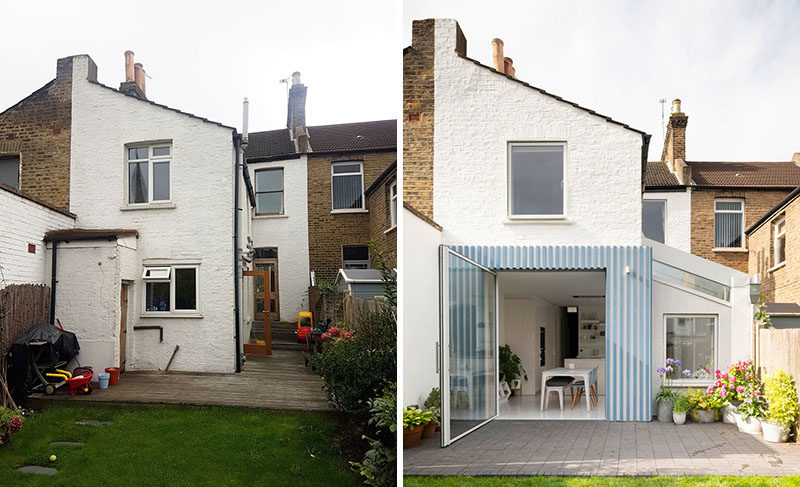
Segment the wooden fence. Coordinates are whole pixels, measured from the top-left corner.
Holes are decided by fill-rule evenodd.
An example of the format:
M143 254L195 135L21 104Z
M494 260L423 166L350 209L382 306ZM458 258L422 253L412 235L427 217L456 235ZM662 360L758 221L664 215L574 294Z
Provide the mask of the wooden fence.
M759 365L762 379L770 372L781 369L792 376L795 380L798 397L800 397L800 328L761 328L759 332Z
M360 320L363 315L377 312L381 305L385 302L385 298L381 296L377 296L371 299L357 299L348 294L343 297L343 310L344 320L349 323L354 323Z

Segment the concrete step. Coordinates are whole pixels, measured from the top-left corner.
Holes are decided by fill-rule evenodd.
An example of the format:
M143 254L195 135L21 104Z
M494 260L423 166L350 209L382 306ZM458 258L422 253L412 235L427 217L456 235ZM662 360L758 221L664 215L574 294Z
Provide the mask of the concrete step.
M295 350L304 351L306 347L304 343L299 343L295 341L278 340L272 342L272 348L275 350Z

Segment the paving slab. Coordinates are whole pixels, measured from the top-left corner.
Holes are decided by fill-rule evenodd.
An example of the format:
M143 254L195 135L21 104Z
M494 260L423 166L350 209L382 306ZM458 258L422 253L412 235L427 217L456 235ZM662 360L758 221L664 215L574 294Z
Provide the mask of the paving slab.
M633 423L614 423L602 421L578 421L505 420L491 422L445 448L440 448L439 433L430 439L422 440L417 448L404 450L404 474L409 475L572 475L576 476L687 475L722 474L744 476L754 475L779 476L796 474L800 469L800 446L796 443L775 444L764 441L762 437L738 432L735 426L722 423L677 425L670 423L645 422Z
M86 444L83 442L67 441L54 441L49 443L49 445L54 446L82 446Z
M38 466L23 466L17 470L21 472L42 475L55 475L58 471L54 468Z
M89 419L91 420L76 420L75 423L77 424L84 425L99 426L103 426L112 424L112 422L110 421L105 421L93 420Z

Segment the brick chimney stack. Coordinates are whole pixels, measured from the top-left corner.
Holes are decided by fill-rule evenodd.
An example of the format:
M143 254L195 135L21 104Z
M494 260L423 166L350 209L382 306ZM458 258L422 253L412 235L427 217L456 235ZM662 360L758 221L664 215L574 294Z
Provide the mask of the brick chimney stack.
M287 128L289 129L291 138L296 142L298 152L309 152L309 137L306 129L305 110L307 87L301 83L301 74L295 71L292 75L292 85L289 91L287 118Z
M125 81L120 84L119 91L146 101L145 86L145 72L141 63L134 63L134 52L129 50L124 52L125 64Z
M665 139L662 154L662 161L666 163L668 167L676 176L681 184L686 185L691 185L691 169L686 163L685 135L688 122L688 117L681 110L681 99L675 99L672 103L671 113L667 126Z

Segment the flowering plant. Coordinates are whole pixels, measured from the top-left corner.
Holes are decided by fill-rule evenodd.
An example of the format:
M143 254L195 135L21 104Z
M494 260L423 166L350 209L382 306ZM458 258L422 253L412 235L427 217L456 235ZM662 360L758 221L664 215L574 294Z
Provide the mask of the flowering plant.
M681 374L687 377L691 376L691 371L687 369L682 371L681 370L682 365L680 360L671 358L667 358L665 362L665 366L657 369L657 371L661 379L661 387L656 396L656 402L672 401L676 398L677 394L669 389L672 385L672 381L676 378L679 378Z
M721 394L723 389L727 392L723 395L729 402L737 404L741 402L747 397L752 396L752 391L758 389L758 380L752 360L739 361L729 366L726 371L716 370L715 375L716 380L714 386L718 393Z
M766 416L767 422L777 425L789 426L795 422L795 419L800 411L794 381L791 376L782 370L776 370L767 377L764 384L764 396L768 404L768 410Z
M722 407L725 403L724 397L720 397L719 394L714 393L713 386L710 386L705 392L693 389L689 389L687 392L690 404L692 409L702 409L708 411Z
M23 421L23 414L20 409L12 410L0 406L0 445L6 444L10 443L12 435L18 432L22 429Z
M340 328L336 327L331 327L327 332L323 333L321 337L323 341L326 341L332 339L336 341L343 339L347 339L349 340L354 338L354 332L350 331L345 331Z
M765 416L765 405L759 390L755 390L753 396L745 398L742 403L738 407L739 410L745 419L752 416L756 418Z

